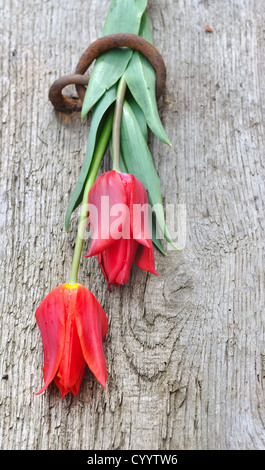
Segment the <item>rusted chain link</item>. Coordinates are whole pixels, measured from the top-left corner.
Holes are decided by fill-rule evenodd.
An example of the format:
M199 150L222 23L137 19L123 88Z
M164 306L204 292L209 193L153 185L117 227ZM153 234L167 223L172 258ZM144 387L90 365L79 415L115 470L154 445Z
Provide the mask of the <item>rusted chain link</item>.
M105 36L94 41L85 51L79 60L74 74L66 75L61 77L54 82L50 88L49 93L49 99L53 105L56 111L67 113L71 113L75 111L81 111L82 105L84 98L89 77L83 75L95 59L109 50L120 47L127 47L138 51L145 56L153 67L156 73L156 92L157 100L161 95L165 87L166 73L166 68L162 57L155 47L150 43L140 36L134 34L124 33L119 33ZM78 98L69 98L62 94L63 87L75 83L78 96Z

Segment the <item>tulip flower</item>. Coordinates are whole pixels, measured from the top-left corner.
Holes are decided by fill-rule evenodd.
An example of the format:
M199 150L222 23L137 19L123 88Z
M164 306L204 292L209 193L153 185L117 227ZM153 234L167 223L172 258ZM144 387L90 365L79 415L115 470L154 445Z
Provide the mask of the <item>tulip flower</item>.
M113 170L102 175L95 181L89 193L89 224L93 231L93 234L89 251L86 257L98 255L98 261L103 274L107 282L109 291L111 284L115 287L126 283L129 277L131 268L134 260L141 269L156 274L153 246L146 215L148 208L148 200L146 191L143 185L134 175L122 173Z
M44 384L37 394L42 393L53 380L59 389L63 398L67 393L71 392L76 396L79 390L84 373L86 364L94 374L99 383L106 388L107 370L102 343L108 328L108 321L106 315L101 306L89 289L80 284L61 284L51 291L42 301L36 311L35 317L42 336L44 359L43 373L44 379Z

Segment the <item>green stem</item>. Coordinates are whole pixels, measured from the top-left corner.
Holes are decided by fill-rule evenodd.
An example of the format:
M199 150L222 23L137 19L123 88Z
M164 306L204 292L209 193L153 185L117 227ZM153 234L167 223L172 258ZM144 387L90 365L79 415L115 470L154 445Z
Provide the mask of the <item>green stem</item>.
M122 112L124 100L126 89L126 82L124 77L122 76L119 82L116 99L113 122L112 138L113 152L113 169L118 172L120 172L120 134L121 122Z
M98 142L93 158L87 180L85 185L79 220L75 247L70 277L69 284L76 284L81 255L81 254L86 226L86 222L88 214L88 198L89 192L92 186L95 181L100 164L105 152L108 143L112 128L113 118L113 114L114 113L110 112L107 118Z

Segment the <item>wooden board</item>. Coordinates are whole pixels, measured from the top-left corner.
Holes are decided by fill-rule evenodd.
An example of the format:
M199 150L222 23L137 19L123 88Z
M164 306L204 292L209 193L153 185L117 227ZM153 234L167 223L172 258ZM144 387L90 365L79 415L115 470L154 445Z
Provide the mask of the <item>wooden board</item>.
M82 123L79 116L65 117L56 114L48 100L49 87L58 76L73 72L80 56L87 46L100 35L110 0L50 0L45 2L32 0L14 0L1 3L2 26L1 79L2 112L1 191L0 217L1 233L1 309L0 330L1 346L0 447L7 450L60 449L208 449L265 449L265 415L264 382L265 376L264 253L265 107L264 91L265 87L265 3L261 0L206 1L190 0L151 0L148 7L155 45L163 56L167 67L166 91L159 104L161 118L173 145L170 149L150 134L150 146L160 178L164 203L174 206L176 223L182 219L182 249L178 252L169 250L165 258L156 251L157 278L134 267L128 285L111 293L107 291L96 260L81 260L80 281L91 289L103 306L111 324L104 345L109 374L107 390L102 389L88 369L77 399L70 395L62 401L58 389L53 385L41 396L34 395L42 383L42 344L33 313L49 290L68 279L72 259L78 213L72 217L69 235L64 230L65 211L83 161L89 129L89 119ZM110 159L107 155L100 171L110 170ZM85 240L84 255L88 249L89 240ZM187 217L178 219L179 210Z

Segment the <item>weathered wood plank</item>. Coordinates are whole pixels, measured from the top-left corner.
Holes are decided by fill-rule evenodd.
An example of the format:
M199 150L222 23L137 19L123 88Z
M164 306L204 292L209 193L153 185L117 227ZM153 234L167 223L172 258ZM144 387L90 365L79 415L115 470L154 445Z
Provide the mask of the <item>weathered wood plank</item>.
M1 350L0 447L6 449L265 449L264 379L265 375L264 300L264 109L264 2L249 0L232 1L154 0L149 2L148 13L152 26L155 44L164 57L168 73L166 94L159 104L162 119L174 148L169 148L150 135L150 145L160 177L165 204L182 205L186 210L186 245L180 252L169 251L166 258L156 252L157 278L133 268L130 284L110 294L106 290L96 260L83 260L79 280L92 290L108 314L111 325L104 345L109 375L107 391L101 388L88 370L77 399L67 396L62 403L58 389L52 386L42 397L34 395L42 382L42 350L40 336L34 317L34 311L41 300L51 289L68 278L73 252L77 215L72 219L70 235L64 232L64 213L82 163L89 129L89 122L81 123L78 115L67 119L55 114L47 98L49 86L59 76L73 71L82 51L101 34L109 0L61 0L53 1L15 0L1 3L2 22L1 87L2 104L1 195ZM203 30L206 24L213 28L212 34ZM108 157L101 170L109 169Z

